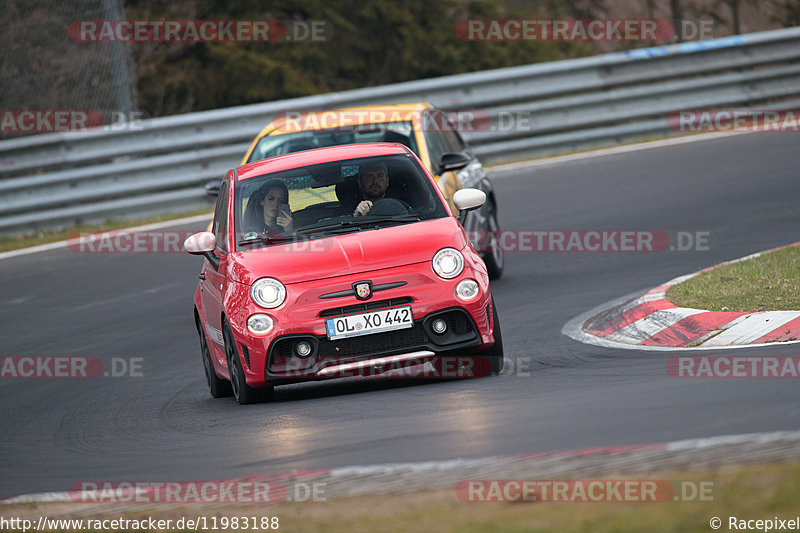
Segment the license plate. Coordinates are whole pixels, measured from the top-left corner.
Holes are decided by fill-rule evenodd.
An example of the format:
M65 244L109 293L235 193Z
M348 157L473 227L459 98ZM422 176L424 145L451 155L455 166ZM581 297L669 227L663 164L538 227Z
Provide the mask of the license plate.
M411 306L398 307L326 319L326 329L329 340L336 340L356 336L367 335L382 332L412 327L413 322Z

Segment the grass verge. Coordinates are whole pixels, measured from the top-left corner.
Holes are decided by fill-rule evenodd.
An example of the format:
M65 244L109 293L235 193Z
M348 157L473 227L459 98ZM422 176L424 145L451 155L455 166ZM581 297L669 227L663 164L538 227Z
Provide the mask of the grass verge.
M759 257L736 263L732 263L698 275L668 289L665 297L677 306L716 311L748 312L786 310L800 310L800 245L795 245L763 254Z
M96 232L109 231L183 218L208 213L210 221L213 215L208 209L200 209L177 214L168 214L136 219L114 220L109 220L102 224L90 225L79 225L61 230L45 231L39 232L34 235L26 236L0 237L0 252L2 252L62 241L74 236L80 232Z
M377 495L338 499L331 501L252 506L212 506L152 507L131 512L118 509L93 515L79 504L71 504L83 518L158 518L175 520L179 518L253 516L279 516L279 530L297 533L324 531L334 533L406 532L410 531L475 533L488 531L504 533L535 531L546 533L584 532L603 533L636 533L654 531L675 533L713 531L709 524L712 517L721 518L723 526L720 531L728 531L729 517L748 520L772 518L794 519L798 512L797 503L800 499L800 460L713 469L648 474L629 479L670 481L676 489L675 494L680 497L683 490L688 497L692 490L679 488L714 483L704 502L697 496L691 500L650 503L540 503L468 503L457 499L454 489L442 489L398 495ZM72 514L55 504L10 505L2 509L3 516L23 516L35 520L44 515L65 517Z

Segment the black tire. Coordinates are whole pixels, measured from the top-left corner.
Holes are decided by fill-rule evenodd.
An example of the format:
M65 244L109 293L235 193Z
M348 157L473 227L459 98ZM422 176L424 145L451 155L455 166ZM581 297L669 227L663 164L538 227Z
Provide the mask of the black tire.
M233 395L237 402L242 405L256 403L271 399L273 391L273 387L259 388L250 387L246 381L241 359L228 323L226 320L223 324L223 333L226 357L230 376Z
M497 208L492 202L489 207L486 237L482 249L484 261L486 265L488 274L490 279L497 279L502 276L505 262L504 257L504 252L498 240L499 231L499 223L497 217Z
M495 343L489 350L480 353L490 361L490 371L491 375L498 375L502 370L504 366L504 352L502 335L499 318L493 298L491 307L493 318Z
M205 334L199 321L196 317L196 325L200 340L201 354L205 374L211 396L215 398L229 397L233 394L230 382L220 378L216 374L211 357L210 351Z

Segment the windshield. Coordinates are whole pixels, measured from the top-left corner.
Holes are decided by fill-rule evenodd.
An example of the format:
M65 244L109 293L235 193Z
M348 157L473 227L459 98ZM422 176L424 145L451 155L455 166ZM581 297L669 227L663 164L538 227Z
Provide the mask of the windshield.
M316 148L347 144L379 142L393 142L403 144L419 155L416 141L414 137L412 125L409 121L379 123L330 129L321 129L280 134L261 137L247 161L251 162L279 155Z
M235 198L236 250L242 250L284 243L289 241L313 239L445 217L447 212L430 180L410 154L404 154L330 162L273 173L244 180L236 184Z

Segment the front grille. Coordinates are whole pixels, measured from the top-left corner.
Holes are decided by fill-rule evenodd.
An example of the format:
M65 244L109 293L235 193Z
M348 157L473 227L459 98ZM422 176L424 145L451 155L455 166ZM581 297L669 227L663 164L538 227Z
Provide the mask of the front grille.
M287 358L293 355L293 346L295 339L289 338L283 338L276 341L275 342L272 349L273 357L280 358Z
M326 360L335 360L342 362L359 359L365 356L383 356L425 349L436 352L474 346L480 344L479 333L472 319L465 310L458 308L451 308L432 313L421 319L414 321L413 327L374 334L351 337L333 341L324 336L298 335L291 335L278 338L271 345L268 356L267 373L283 374L287 369L309 369ZM297 357L294 353L294 345L301 340L312 343L312 355L309 359ZM445 334L434 334L430 325L437 318L443 319L449 325Z
M322 318L347 314L370 311L383 308L409 304L415 301L410 297L399 297L391 299L373 301L347 306L328 309L320 312L318 316Z
M314 354L319 357L347 357L379 352L399 350L426 344L428 339L421 324L418 320L413 327L369 335L348 338L332 341L324 337L316 337L317 345ZM295 336L282 338L275 341L271 350L273 358L287 358L293 356L294 350L294 345L301 337Z
M410 348L425 344L428 340L421 324L415 323L413 327L404 329L362 336L353 337L332 341L325 338L319 340L319 356L324 357L343 357L356 356L378 352L392 351Z
M462 309L450 309L429 314L423 321L423 325L425 329L429 334L433 343L439 346L443 347L477 339L478 335L477 330L472 320L466 312ZM433 333L432 323L437 319L441 319L446 323L447 327L444 333L440 334Z
M471 321L466 312L452 311L451 312L443 313L437 316L437 318L443 318L448 326L448 330L457 335L463 335L474 331Z

